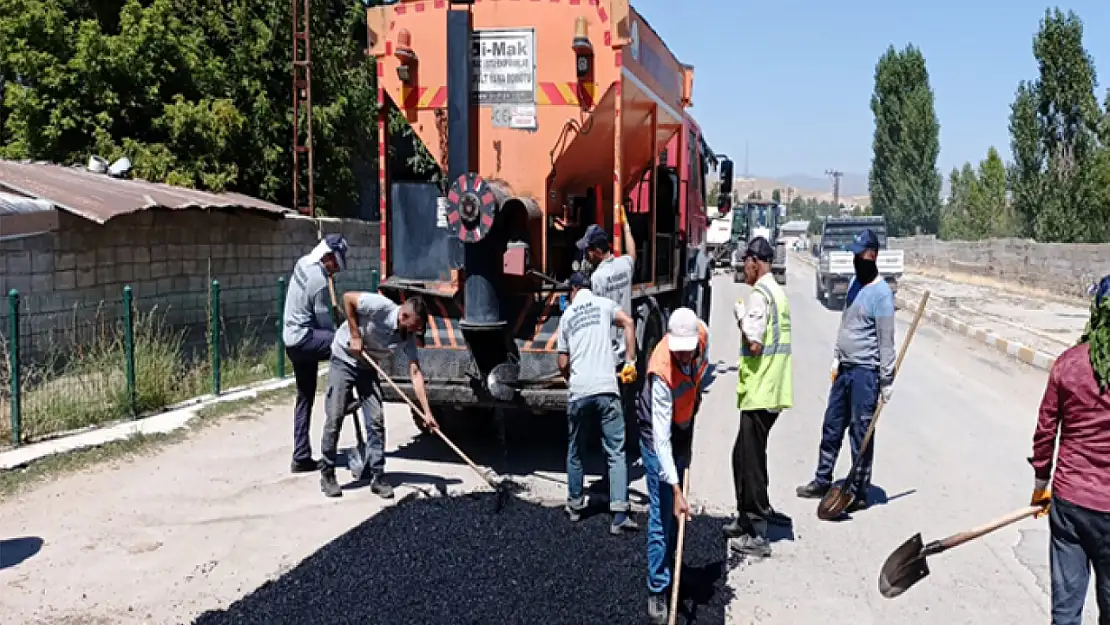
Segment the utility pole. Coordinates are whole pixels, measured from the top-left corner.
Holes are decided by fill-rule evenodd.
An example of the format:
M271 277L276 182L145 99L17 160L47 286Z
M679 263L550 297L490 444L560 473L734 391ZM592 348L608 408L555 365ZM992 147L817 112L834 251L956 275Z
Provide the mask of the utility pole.
M840 184L840 180L843 175L843 172L836 170L826 170L825 174L833 179L833 206L835 210L839 211Z
M314 167L312 131L310 23L311 24L310 0L293 0L293 169L293 206L298 212L316 218L313 176ZM302 109L304 114L304 136L302 142L301 123ZM302 185L307 194L302 196Z

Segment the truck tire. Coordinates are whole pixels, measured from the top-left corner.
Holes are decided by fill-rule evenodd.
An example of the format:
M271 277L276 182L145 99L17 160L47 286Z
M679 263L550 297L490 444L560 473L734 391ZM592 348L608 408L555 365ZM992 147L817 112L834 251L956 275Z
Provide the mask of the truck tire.
M819 275L815 276L815 296L817 300L823 304L827 303L824 295L824 291L822 287Z

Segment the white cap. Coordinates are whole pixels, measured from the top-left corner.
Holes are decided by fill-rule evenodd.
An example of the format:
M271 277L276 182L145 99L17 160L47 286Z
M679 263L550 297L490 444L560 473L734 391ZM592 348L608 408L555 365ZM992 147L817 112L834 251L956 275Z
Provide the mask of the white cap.
M692 309L682 307L675 310L671 315L668 322L668 342L671 352L688 352L693 351L698 347L699 320Z

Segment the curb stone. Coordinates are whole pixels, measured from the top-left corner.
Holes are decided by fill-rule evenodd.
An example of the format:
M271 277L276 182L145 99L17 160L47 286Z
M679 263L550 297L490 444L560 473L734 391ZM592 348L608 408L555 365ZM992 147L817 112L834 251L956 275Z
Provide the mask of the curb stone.
M147 417L120 422L107 427L84 428L75 432L65 433L40 442L0 452L0 471L16 469L50 456L103 445L128 439L136 435L163 434L188 427L189 423L198 416L200 411L213 405L257 397L259 393L284 388L295 384L294 376L281 379L275 379L230 389L217 396L209 394L181 402L164 411ZM326 364L318 375L327 375Z
M1033 367L1047 371L1051 370L1056 361L1056 357L1034 349L1020 342L1004 338L951 316L926 307L925 318L946 329L986 345ZM900 289L895 296L896 307L907 310L914 310L921 299L908 297L904 289ZM816 262L795 253L793 257L812 267L816 267Z
M924 317L938 325L955 333L977 341L1033 367L1047 371L1051 370L1056 361L1056 357L1034 349L1020 342L1003 338L982 328L978 328L946 314L931 310L927 306ZM908 310L914 310L918 304L919 298L912 299L900 292L895 297L896 307Z

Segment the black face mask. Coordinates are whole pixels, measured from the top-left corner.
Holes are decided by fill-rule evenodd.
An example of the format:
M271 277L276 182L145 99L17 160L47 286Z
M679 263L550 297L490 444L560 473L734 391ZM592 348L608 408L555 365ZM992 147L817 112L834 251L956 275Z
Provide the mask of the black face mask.
M855 272L858 282L862 285L870 284L878 275L878 271L876 261L872 260L867 260L859 256L854 256L854 266Z

